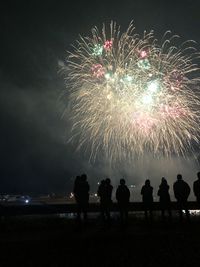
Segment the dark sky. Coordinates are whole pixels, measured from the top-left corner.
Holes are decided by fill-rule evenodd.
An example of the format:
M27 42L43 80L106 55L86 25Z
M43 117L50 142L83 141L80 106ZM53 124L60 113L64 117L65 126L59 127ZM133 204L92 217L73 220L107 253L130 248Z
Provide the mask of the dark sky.
M66 138L69 127L66 120L61 119L63 109L67 104L67 98L61 96L65 88L62 75L58 74L59 67L58 62L63 61L66 55L65 51L70 49L70 44L74 42L79 33L85 36L89 34L90 29L96 25L101 27L102 23L114 20L125 30L132 19L134 20L137 32L141 33L145 30L154 29L156 35L159 39L167 29L178 34L185 40L193 39L200 43L200 0L168 1L139 0L109 1L44 1L17 1L3 1L0 5L0 96L0 193L36 193L59 192L70 190L72 185L71 177L88 169L93 173L92 168L102 168L98 166L88 165L87 158L75 153L73 146L66 144Z

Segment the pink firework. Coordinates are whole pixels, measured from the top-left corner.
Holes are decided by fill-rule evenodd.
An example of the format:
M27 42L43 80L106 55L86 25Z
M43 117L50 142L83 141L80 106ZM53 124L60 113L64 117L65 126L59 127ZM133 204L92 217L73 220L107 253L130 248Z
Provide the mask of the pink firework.
M140 53L140 56L142 59L147 57L147 52L144 50L143 49Z
M91 69L94 77L99 78L103 77L105 73L105 71L102 65L100 64L94 64Z
M107 40L106 42L105 40L104 47L104 48L106 51L111 50L113 44L112 40Z

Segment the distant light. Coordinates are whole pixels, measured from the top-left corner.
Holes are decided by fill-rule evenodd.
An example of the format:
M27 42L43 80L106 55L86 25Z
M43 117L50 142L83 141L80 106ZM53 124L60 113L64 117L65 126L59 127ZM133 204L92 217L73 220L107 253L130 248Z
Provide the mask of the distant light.
M26 198L25 203L29 203L29 200L27 199Z
M99 185L100 183L101 182L96 183Z
M97 197L97 193L95 193L94 196Z
M74 195L71 191L69 198L70 197L71 200L74 196Z
M196 214L194 215L200 214L200 210L190 210L188 211L192 214ZM186 213L185 210L183 210L181 211L185 214Z

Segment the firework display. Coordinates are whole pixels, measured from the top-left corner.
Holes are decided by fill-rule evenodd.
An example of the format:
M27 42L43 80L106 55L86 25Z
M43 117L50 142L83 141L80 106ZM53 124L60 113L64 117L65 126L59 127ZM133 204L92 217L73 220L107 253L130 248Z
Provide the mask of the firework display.
M72 135L79 143L78 147L83 147L90 150L91 156L95 158L99 151L103 151L112 160L131 158L149 152L155 155L164 155L169 156L173 154L183 155L192 149L192 145L199 142L199 115L200 110L199 89L199 69L197 61L199 55L191 41L175 46L178 38L167 31L160 43L155 39L153 31L145 32L142 37L134 33L135 29L131 22L126 32L122 33L117 25L112 22L108 28L104 27L100 32L96 27L92 29L91 37L80 37L67 59L67 66L64 70L66 74L66 84L69 91L69 99L71 106L70 118L72 122Z

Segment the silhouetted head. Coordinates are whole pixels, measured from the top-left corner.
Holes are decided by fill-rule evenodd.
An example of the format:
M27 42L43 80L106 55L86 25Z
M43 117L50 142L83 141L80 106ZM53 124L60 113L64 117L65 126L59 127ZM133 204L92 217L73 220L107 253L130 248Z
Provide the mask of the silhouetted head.
M198 179L200 179L200 172L198 172L197 175Z
M110 184L111 182L110 178L106 178L105 182L106 184Z
M166 181L165 177L162 177L161 182L163 184L167 184L167 179Z
M121 185L125 185L126 181L125 183L125 179L121 178L123 179L120 179L120 183Z
M150 186L150 180L148 178L145 182L146 187L147 186Z
M177 175L177 179L178 181L182 180L182 175L180 174Z
M81 177L81 178L82 181L86 181L87 179L87 175L86 174L82 174Z

